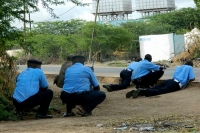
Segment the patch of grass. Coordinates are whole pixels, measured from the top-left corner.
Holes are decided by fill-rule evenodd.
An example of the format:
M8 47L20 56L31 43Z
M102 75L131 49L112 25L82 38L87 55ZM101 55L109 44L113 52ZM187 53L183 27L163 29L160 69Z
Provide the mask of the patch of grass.
M53 97L53 98L49 107L49 114L52 114L54 116L59 116L57 115L62 116L61 113L62 115L65 111L66 113L66 104L63 104L60 98L58 97Z
M127 67L127 63L117 62L111 62L113 63L109 63L108 66L117 67Z
M137 130L137 131L143 128L144 130L146 126L147 127L152 127L153 129L154 130L148 132L167 133L182 133L195 132L195 133L200 131L199 125L200 123L200 116L198 115L186 115L188 116L182 115L170 115L172 116L167 116L149 117L138 117L129 119L117 120L114 121L109 123L105 123L104 126L107 127L111 127L115 128L117 127L121 127L122 123L124 123L127 127L127 129L125 131L131 130L129 129L133 128L133 130ZM145 133L145 130L144 131Z
M1 103L0 106L0 120L18 120L17 116L15 114L14 110L12 110L10 105L6 106L5 105Z

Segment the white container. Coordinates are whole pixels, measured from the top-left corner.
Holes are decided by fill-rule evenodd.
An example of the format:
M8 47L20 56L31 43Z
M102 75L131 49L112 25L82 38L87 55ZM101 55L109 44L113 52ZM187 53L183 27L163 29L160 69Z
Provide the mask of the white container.
M185 50L185 46L184 35L177 35L172 33L170 34L153 35L141 36L139 37L140 49L140 54L141 58L144 58L146 54L151 54L152 56L152 60L153 62L166 60L171 61L171 59L175 56L179 54Z

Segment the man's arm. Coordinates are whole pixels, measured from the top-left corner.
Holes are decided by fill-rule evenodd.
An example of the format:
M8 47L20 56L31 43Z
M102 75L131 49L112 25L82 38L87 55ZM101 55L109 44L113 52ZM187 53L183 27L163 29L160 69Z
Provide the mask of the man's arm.
M191 79L187 81L187 83L180 89L185 89L189 84L191 82L195 80L195 78L193 79Z
M185 89L189 84L191 82L195 80L194 72L192 66L189 72L189 80L187 82L181 89Z
M39 76L41 76L39 80L39 88L40 90L44 90L48 89L48 82L46 77L44 73L42 72L44 71L40 71L41 73L41 75Z

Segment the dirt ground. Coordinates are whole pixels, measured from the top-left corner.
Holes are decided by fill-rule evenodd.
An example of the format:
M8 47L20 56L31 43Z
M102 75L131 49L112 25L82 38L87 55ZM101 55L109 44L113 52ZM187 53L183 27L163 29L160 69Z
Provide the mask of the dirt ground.
M155 128L162 125L162 129L155 131L160 132L182 132L199 131L200 125L200 94L199 83L189 85L186 89L175 92L153 97L139 97L136 99L128 98L130 99L125 98L126 93L135 87L131 86L127 89L119 91L108 92L101 86L101 90L105 92L107 96L104 102L97 107L93 112L92 116L86 117L75 116L73 117L63 117L62 114L65 110L65 106L61 104L59 96L61 89L53 85L53 76L47 76L51 88L54 92L54 97L52 102L51 107L54 108L58 107L60 112L54 115L54 118L50 119L44 119L38 120L34 119L28 119L17 121L0 121L0 132L5 133L112 133L129 132L133 132L137 133L143 130L138 128L134 128L133 125L138 124L150 124ZM110 82L117 83L119 79L110 78L106 78L100 77L101 85ZM117 128L122 126L123 124L123 128ZM56 103L58 105L52 105Z

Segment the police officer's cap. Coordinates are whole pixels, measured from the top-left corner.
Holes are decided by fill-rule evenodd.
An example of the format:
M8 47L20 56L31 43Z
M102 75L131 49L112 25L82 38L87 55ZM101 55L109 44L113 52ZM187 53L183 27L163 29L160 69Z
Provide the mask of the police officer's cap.
M72 57L72 61L77 60L81 60L85 59L85 57L80 55L77 55Z
M26 62L29 63L36 64L40 64L41 66L42 62L41 61L34 59L30 59Z
M78 62L84 64L85 60L85 57L80 55L77 55L72 57L72 62L73 64Z

